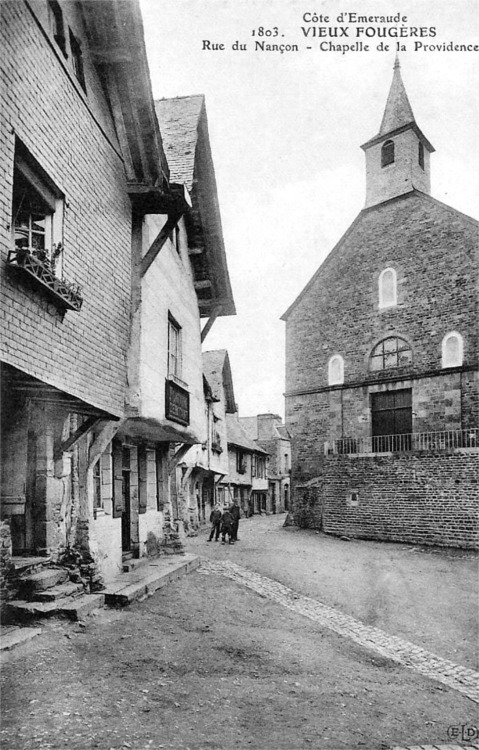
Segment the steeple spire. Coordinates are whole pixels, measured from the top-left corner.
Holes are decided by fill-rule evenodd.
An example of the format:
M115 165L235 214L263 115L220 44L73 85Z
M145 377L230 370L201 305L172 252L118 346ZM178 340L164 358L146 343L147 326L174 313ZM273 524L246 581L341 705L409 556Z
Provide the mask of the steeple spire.
M366 207L378 204L415 190L430 194L430 167L429 156L434 149L417 125L401 76L399 60L396 54L393 77L379 133L362 146L366 156Z
M414 115L402 80L398 55L396 55L394 66L393 78L380 128L379 135L383 135L405 125L415 121Z

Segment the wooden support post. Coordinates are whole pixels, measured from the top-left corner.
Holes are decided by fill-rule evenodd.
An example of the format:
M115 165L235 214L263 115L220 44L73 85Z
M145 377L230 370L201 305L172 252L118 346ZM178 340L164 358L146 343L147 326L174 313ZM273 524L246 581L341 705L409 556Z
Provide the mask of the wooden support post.
M183 444L174 454L169 461L168 466L168 473L171 474L188 451L191 447L191 444Z
M141 276L144 276L147 271L158 255L167 240L169 235L180 219L184 212L182 211L175 211L169 215L167 221L159 233L144 257L143 258L141 264Z
M221 310L220 306L215 307L212 313L208 319L201 333L201 343L203 343L210 330L219 314Z
M88 468L91 469L106 449L108 445L114 437L120 426L120 421L116 421L112 422L107 422L102 428L95 438L94 442L91 444L88 456Z
M54 458L56 460L60 458L64 452L71 451L76 444L80 441L82 437L92 430L103 419L96 417L89 417L86 421L81 424L69 438L60 444L55 452Z

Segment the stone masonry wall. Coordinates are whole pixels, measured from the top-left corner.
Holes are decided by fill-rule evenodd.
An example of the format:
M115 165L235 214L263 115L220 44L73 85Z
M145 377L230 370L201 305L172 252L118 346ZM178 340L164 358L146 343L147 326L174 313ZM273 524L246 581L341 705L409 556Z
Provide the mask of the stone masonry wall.
M479 475L478 452L457 453L381 455L366 457L329 456L324 462L321 476L308 485L296 488L294 516L298 524L322 529L329 533L359 538L477 549L479 540L478 531L479 507L478 481Z
M0 521L0 605L1 603L1 599L8 597L8 586L12 568L12 564L11 560L12 554L12 549L10 527L9 523L4 521Z
M326 260L288 316L286 330L286 392L291 393L328 386L327 364L331 356L338 354L344 358L344 380L346 384L382 378L385 382L398 375L406 377L441 369L441 341L447 332L458 331L464 338L464 365L474 365L477 361L477 314L476 271L478 236L478 223L425 195L411 193L406 197L383 204L363 213ZM378 373L368 373L369 356L374 345L388 335L401 335L412 345L412 365ZM392 266L397 272L397 306L382 309L378 308L378 279L381 271Z
M105 114L98 111L98 96L89 85L95 70L90 66L87 70L87 90L85 94L48 37L41 29L26 2L2 3L1 45L2 51L0 146L3 168L0 178L0 239L2 286L0 314L2 318L4 361L85 401L118 415L123 413L129 319L131 231L131 209L126 190L123 162L117 146L102 126ZM11 205L15 142L17 136L65 196L63 237L63 274L66 279L82 285L84 300L81 312L68 311L64 315L40 292L28 288L7 271L6 260L11 244Z

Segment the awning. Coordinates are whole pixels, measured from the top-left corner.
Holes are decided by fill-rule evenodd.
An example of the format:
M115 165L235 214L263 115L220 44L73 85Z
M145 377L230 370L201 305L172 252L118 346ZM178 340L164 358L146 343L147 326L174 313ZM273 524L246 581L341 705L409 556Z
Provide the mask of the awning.
M198 436L191 430L185 427L172 425L169 421L158 420L154 418L140 417L131 417L122 422L117 433L118 437L155 442L171 442L189 444L197 444L202 442Z

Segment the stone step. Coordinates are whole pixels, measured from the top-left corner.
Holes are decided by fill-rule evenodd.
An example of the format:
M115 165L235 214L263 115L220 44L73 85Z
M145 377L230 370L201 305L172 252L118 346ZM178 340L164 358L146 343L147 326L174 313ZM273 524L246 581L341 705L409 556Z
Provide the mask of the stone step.
M16 600L10 601L7 605L8 610L12 617L19 621L24 621L48 617L66 617L72 620L78 620L103 606L105 602L105 598L104 594L84 594L73 599L65 598L57 601L37 602L28 602L21 600Z
M0 651L9 651L20 646L29 641L33 638L41 634L41 629L33 627L24 627L22 628L17 627L13 628L2 628L2 636L0 640Z
M19 583L22 594L25 592L31 595L37 592L46 590L60 583L66 582L69 578L68 571L62 568L48 568L32 574L19 578Z
M40 571L51 563L51 558L48 556L25 556L15 555L10 559L18 576L26 576Z
M32 601L38 601L42 602L59 600L63 598L67 598L78 597L84 593L84 589L82 584L68 582L50 588L44 591L35 592L31 597Z
M147 561L139 567L127 573L124 573L106 585L104 593L106 604L110 606L125 606L134 601L150 595L160 588L185 575L199 566L200 562L199 557L189 554L166 556Z

